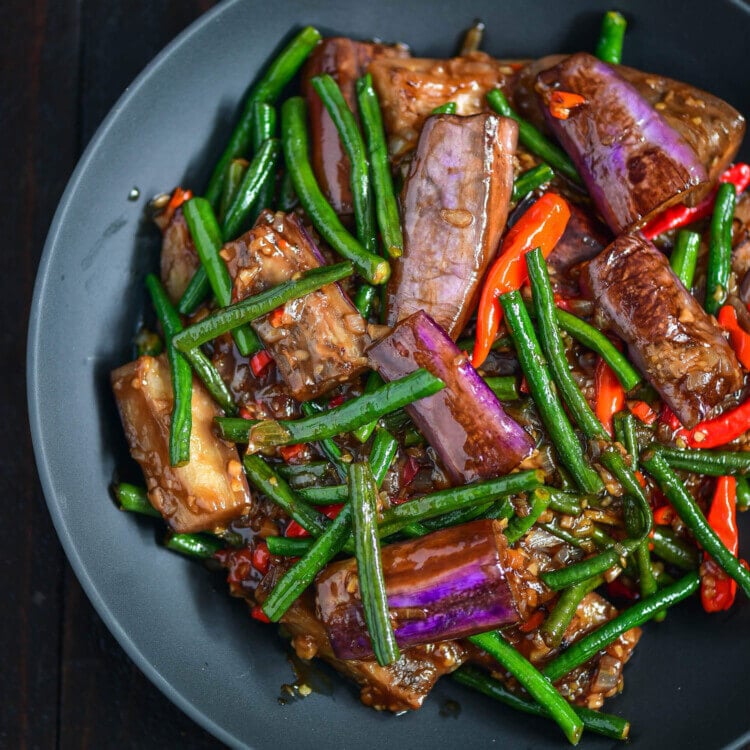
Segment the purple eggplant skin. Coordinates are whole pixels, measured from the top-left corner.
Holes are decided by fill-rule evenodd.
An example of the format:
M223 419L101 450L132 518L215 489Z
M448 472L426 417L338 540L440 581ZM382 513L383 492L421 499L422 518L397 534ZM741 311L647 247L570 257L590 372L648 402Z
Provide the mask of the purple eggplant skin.
M424 310L456 341L474 307L482 279L497 250L498 243L506 222L513 181L513 159L516 148L518 128L513 120L486 113L467 117L452 115L435 115L426 120L401 195L403 218L404 254L395 265L386 291L386 320L390 326L420 310Z
M610 66L623 78L635 87L642 96L663 116L667 123L685 139L697 155L708 174L709 181L713 183L730 164L738 152L744 136L746 126L744 117L728 103L714 95L683 82L655 74L620 65ZM537 74L558 64L564 59L565 55L551 55L535 61L520 70L514 81L512 96L515 107L519 114L539 128L547 130L542 106L534 92ZM703 196L698 193L693 197L699 201Z
M480 520L452 527L415 539L382 547L382 558L387 597L396 639L400 648L464 637L516 622L519 618L515 595L506 568L507 543L497 520ZM316 608L318 618L324 623L335 655L341 659L371 658L373 653L364 620L358 585L356 559L349 559L331 564L319 574L316 583Z
M640 227L656 214L673 204L688 201L692 192L703 193L708 184L707 172L696 154L687 142L634 87L615 72L609 65L586 53L576 53L537 76L536 93L544 106L556 90L575 93L584 97L586 103L572 109L566 120L553 117L548 106L543 107L547 124L576 165L597 208L614 233L618 234Z
M741 369L734 353L715 322L676 277L664 255L639 234L621 235L587 266L583 275L584 286L604 317L604 323L627 343L630 357L686 428L690 428L706 417L730 394L741 388L743 381Z
M406 407L411 418L438 455L450 479L456 484L464 484L507 474L535 450L533 440L517 423L506 414L501 404L467 359L431 317L421 310L397 325L391 332L367 350L371 366L387 381L398 379L422 367L445 382L446 387L438 393Z

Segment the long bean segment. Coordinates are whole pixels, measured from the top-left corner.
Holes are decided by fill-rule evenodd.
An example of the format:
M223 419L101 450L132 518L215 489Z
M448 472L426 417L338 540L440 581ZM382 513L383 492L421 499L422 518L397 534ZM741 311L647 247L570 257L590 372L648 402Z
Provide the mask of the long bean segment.
M606 647L626 631L638 626L653 618L656 614L681 601L697 591L700 580L697 572L691 572L677 582L663 589L659 592L638 602L596 630L586 635L549 663L543 670L543 674L553 682L559 679Z
M500 401L512 401L520 398L516 376L499 376L497 377L488 377L484 378L485 382Z
M321 536L317 539L296 564L285 573L272 590L262 606L263 611L271 621L277 622L313 581L318 572L341 551L350 534L352 523L350 506L345 506Z
M192 373L189 363L175 347L175 338L183 328L178 315L171 305L159 279L153 273L146 276L146 285L164 332L170 371L173 396L173 402L169 438L169 456L171 466L182 466L190 461L190 443L192 427Z
M377 489L369 465L365 463L353 463L349 468L349 480L350 502L360 596L363 607L365 620L375 656L379 664L386 665L396 661L400 655L390 617L383 572L377 523Z
M706 271L706 288L705 309L710 314L715 315L726 300L731 267L732 241L732 230L733 220L736 204L736 188L731 182L723 182L719 186L716 196L714 210L711 222L708 261Z
M330 438L323 438L318 441L319 449L334 467L340 479L346 481L348 474L348 463L344 460L344 456L342 451L336 442ZM301 411L308 418L325 411L326 408L314 401L301 403Z
M554 172L550 166L544 162L518 176L514 182L512 190L511 199L514 203L519 201L534 190L551 181L554 176Z
M205 194L206 199L215 207L221 194L226 174L226 170L231 160L239 156L245 156L251 143L254 106L256 102L272 103L294 76L321 38L320 32L311 27L307 27L298 33L273 61L263 76L253 88L247 98L238 122L223 153L214 169Z
M388 256L395 258L403 254L403 239L397 202L395 196L385 135L379 101L373 86L371 76L368 74L358 80L356 85L359 111L367 143L375 197L376 214L383 244Z
M255 102L252 126L252 147L254 153L258 153L265 142L275 137L276 133L277 119L276 109L273 105L262 102ZM250 223L254 223L261 210L272 207L276 183L276 172L270 171L260 189L258 197L250 214Z
M206 298L210 291L210 285L207 274L202 265L195 272L178 303L177 310L182 315L188 315L193 313L197 308Z
M613 421L616 440L624 447L631 460L630 467L634 472L638 467L639 452L636 428L635 419L629 411L625 411L615 414Z
M535 403L553 443L566 467L571 472L582 491L595 493L604 489L601 479L588 462L555 390L529 316L519 292L515 291L500 296L500 300L510 332L514 342L520 363Z
M696 539L707 554L711 556L722 569L738 583L748 597L750 594L750 573L739 561L725 545L706 519L695 500L669 466L666 459L658 453L651 453L643 457L642 464L658 483L661 489L687 527L692 531Z
M656 444L651 444L647 450L661 455L672 468L684 470L696 473L715 477L738 473L744 475L750 473L750 451L731 451L691 449L682 450Z
M692 287L697 264L698 254L701 239L699 233L688 230L682 230L678 233L674 248L670 256L670 265L675 274L689 291Z
M306 122L307 110L305 101L300 97L292 97L283 104L281 114L283 150L287 168L290 172L297 196L314 226L330 246L340 255L352 261L356 266L359 273L371 284L381 284L386 282L390 275L390 266L386 260L369 251L346 230L331 206L326 200L317 183L309 160L307 127Z
M556 317L562 329L584 346L599 354L616 375L627 392L643 380L642 376L604 334L589 324L568 312L557 308Z
M248 451L255 452L277 446L303 443L330 437L353 430L382 416L417 400L434 394L444 387L444 383L426 370L420 369L402 378L385 384L371 393L359 396L321 414L297 420L267 420L263 421L217 418L221 434L225 439L248 444Z
M487 652L505 669L513 675L526 690L549 714L558 724L571 744L576 745L580 739L583 729L583 723L571 706L558 692L550 682L522 655L496 632L492 631L467 638L475 645Z
M623 552L623 548L627 552L631 551L636 545L630 540L621 545L620 549L609 549L594 556L581 561L553 571L543 572L540 576L546 585L553 590L558 591L604 573L613 567L619 565Z
M604 579L601 575L597 575L569 587L563 592L554 608L541 627L541 632L546 644L551 647L559 646L567 629L575 614L579 605L584 597L603 583Z
M232 289L232 282L226 265L220 254L222 246L222 234L210 204L205 199L197 197L186 202L183 207L183 212L202 265L206 272L212 289L219 305L224 308L231 303ZM247 357L263 347L253 329L246 325L233 330L233 337L241 354ZM243 190L241 184L239 190Z
M201 345L227 332L263 316L292 299L298 298L329 284L350 276L354 272L351 263L345 262L328 266L322 266L303 273L300 278L283 282L260 293L240 301L210 315L176 335L174 342L176 347L183 352Z
M362 443L367 441L377 426L376 420L356 428L353 432L355 438ZM384 384L382 377L374 370L369 373L364 389L364 394L372 393ZM372 286L368 288L374 289Z
M605 62L612 64L620 64L622 56L622 51L624 36L628 24L622 14L616 11L608 11L604 16L602 20L601 30L599 40L596 49L596 57Z
M457 106L455 102L450 101L445 103L434 108L431 112L432 115L445 114L449 114L451 115L456 114Z
M311 84L320 97L339 134L340 139L347 153L351 167L350 178L356 228L359 241L367 251L373 253L377 253L377 243L374 208L369 172L369 166L365 144L354 116L334 79L329 74L313 77Z
M293 537L289 538L280 536L271 536L266 538L266 541L270 554L279 556L300 557L306 554L316 541L308 537Z
M169 549L183 555L197 559L208 559L212 557L226 545L214 535L206 533L185 533L170 535L165 542L165 546Z
M582 184L581 179L571 159L562 149L547 138L533 125L519 116L512 108L504 94L498 89L494 89L487 94L487 101L492 109L503 116L514 119L518 123L519 140L526 148L544 161L555 171L563 175L577 184Z
M549 491L543 488L537 488L532 494L530 498L530 509L529 514L523 517L516 516L512 518L505 531L505 535L509 544L513 544L523 537L531 528L538 519L541 514L546 510L549 504L551 496Z
M227 173L222 192L219 209L217 213L218 220L222 222L237 193L237 190L248 167L248 161L242 158L233 159L228 168Z
M511 692L501 683L479 669L471 666L464 666L452 674L453 679L459 683L520 711L536 716L552 718L548 710L537 703L533 703L522 698ZM584 729L612 739L621 740L627 739L630 727L629 722L621 717L577 706L572 706L573 710L579 717L583 723Z
M684 570L694 570L700 563L700 553L696 548L681 538L670 528L656 525L653 530L651 538L654 548L654 553L666 562Z
M153 507L148 498L146 489L132 484L123 482L114 486L114 493L122 510L152 517L162 517L157 509Z

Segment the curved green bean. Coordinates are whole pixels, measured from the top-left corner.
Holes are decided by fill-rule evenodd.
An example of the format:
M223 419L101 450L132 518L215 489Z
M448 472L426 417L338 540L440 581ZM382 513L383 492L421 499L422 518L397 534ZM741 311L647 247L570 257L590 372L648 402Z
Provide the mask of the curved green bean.
M554 176L554 172L550 166L544 162L520 174L513 183L511 201L517 202L534 190L551 181Z
M573 585L566 589L561 595L554 608L540 628L543 637L546 644L551 647L558 647L583 598L602 584L605 580L601 575L597 575Z
M726 300L731 266L732 240L732 227L736 201L736 187L731 183L725 182L720 184L716 195L714 210L710 227L710 236L708 260L706 271L706 286L705 309L710 314L715 315Z
M701 239L699 233L688 230L681 230L677 236L674 248L670 256L670 265L675 274L689 291L692 287L697 264L698 254Z
M249 164L246 159L242 158L232 159L227 169L227 173L221 196L220 205L217 217L220 222L223 222L225 216L237 193L238 188L247 169Z
M659 453L671 467L699 474L718 477L729 474L740 474L744 475L750 473L750 451L732 451L693 449L680 449L672 448L658 444L651 444L646 450Z
M532 492L530 499L530 510L528 515L523 517L515 516L511 519L505 531L505 535L508 543L512 545L520 539L529 531L540 516L548 507L551 497L550 492L544 488L538 488Z

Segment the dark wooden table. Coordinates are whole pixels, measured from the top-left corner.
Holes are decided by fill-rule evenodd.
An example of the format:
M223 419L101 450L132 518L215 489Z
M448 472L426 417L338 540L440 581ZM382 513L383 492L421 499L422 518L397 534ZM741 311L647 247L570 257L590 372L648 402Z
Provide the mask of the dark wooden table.
M77 160L107 112L134 77L175 35L214 4L211 0L40 0L4 0L0 5L0 169L4 190L0 219L4 266L0 276L0 349L6 372L0 392L0 510L3 538L0 571L4 599L0 621L0 748L199 748L223 747L172 705L133 665L94 612L67 563L52 526L38 482L28 429L24 369L29 305L41 250L54 210Z

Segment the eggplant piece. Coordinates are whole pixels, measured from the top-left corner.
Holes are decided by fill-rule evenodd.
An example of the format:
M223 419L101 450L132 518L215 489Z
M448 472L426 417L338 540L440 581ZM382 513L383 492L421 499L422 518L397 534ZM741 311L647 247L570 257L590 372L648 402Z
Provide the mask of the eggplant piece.
M292 395L301 402L312 399L363 373L367 367L366 348L370 343L366 322L339 286L332 284L285 304L282 309L259 319L252 324L276 364L279 374L287 384ZM235 241L226 244L221 252L233 281L233 300L238 301L292 278L296 274L325 264L323 257L297 215L264 210L252 229Z
M630 357L684 425L689 429L703 419L729 395L742 387L742 373L734 352L716 324L678 280L664 255L640 235L621 235L587 266L583 276L590 296L603 312L609 326L628 344Z
M497 521L480 520L448 528L419 538L384 546L381 552L386 591L396 640L401 648L468 636L519 621L519 614L515 602L517 595L511 588L510 579L506 574L507 542ZM342 659L372 658L373 651L365 623L357 575L357 561L352 558L328 565L316 578L316 613L325 626L335 655Z
M381 58L402 58L410 56L408 50L404 45L389 46L377 43L365 43L342 37L325 38L312 52L304 68L302 76L302 89L307 101L311 134L311 158L313 169L321 189L337 213L343 215L352 215L353 209L350 181L350 164L336 128L320 98L313 88L310 82L313 77L326 73L331 75L338 84L347 103L353 112L357 113L356 80L364 74L372 61Z
M703 195L708 187L708 175L696 154L686 141L632 85L616 73L609 65L586 53L576 53L537 76L536 93L544 105L556 90L575 93L584 97L585 103L572 109L566 119L555 118L545 105L544 114L547 124L575 163L597 208L614 233L618 234L641 226L656 214L673 204L689 200L692 194Z
M220 413L212 398L200 382L193 378L192 408L191 459L185 466L171 467L169 459L169 436L173 398L169 365L165 355L155 357L144 356L113 371L111 375L111 382L132 457L140 464L144 474L150 502L162 515L175 532L193 532L224 527L232 520L250 511L252 500L236 447L218 438L213 431L214 418Z
M448 102L456 103L456 114L466 116L488 111L485 99L487 92L497 87L509 92L519 62L497 60L482 52L475 52L462 57L447 59L412 58L406 59L376 59L370 65L369 70L380 101L389 142L389 153L394 161L399 161L415 147L424 122L435 108Z
M171 301L176 304L182 296L194 274L200 266L200 260L193 242L181 206L173 212L163 212L155 217L155 222L162 231L162 245L160 259L160 275L166 291Z
M612 236L608 228L592 215L573 203L569 201L570 217L562 236L547 259L548 264L557 274L564 275L575 266L591 259L600 253L612 240Z
M420 311L396 325L392 332L371 347L368 354L372 367L387 381L398 379L422 367L444 381L446 386L443 390L406 407L407 412L439 457L453 483L462 484L507 474L533 452L534 445L530 436L506 414L501 404L461 351L455 345L440 327L425 313Z
M391 326L419 310L425 310L455 341L462 332L480 291L480 284L495 253L506 221L513 181L513 160L517 139L517 124L512 120L491 114L480 114L470 117L436 115L427 119L421 133L415 157L411 162L401 197L403 218L404 254L393 266L393 274L387 285L386 300L386 320Z
M635 87L644 99L656 108L670 126L681 135L691 147L706 170L710 182L714 182L729 165L737 154L745 133L745 119L739 112L726 102L716 96L691 85L660 75L646 72L622 65L611 66L623 78ZM542 129L547 130L542 107L534 92L537 75L564 60L566 55L551 55L533 62L520 71L514 81L513 100L516 109L523 117Z

